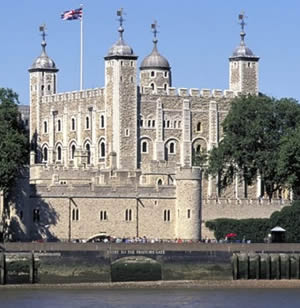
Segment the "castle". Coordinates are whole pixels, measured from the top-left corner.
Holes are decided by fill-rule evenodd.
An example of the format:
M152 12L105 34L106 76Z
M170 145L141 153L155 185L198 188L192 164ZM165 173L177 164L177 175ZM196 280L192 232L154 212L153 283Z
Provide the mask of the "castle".
M47 55L45 37L43 32L42 51L29 70L30 80L30 135L32 147L30 157L30 184L14 213L25 234L31 239L41 234L48 239L54 238L62 240L86 239L95 234L102 233L118 237L137 237L196 240L214 236L205 227L205 221L221 217L241 218L266 217L283 206L284 200L275 197L271 202L263 198L263 186L258 176L256 185L247 187L241 178L236 177L236 182L224 192L219 191L216 179L202 177L200 166L193 166L201 154L217 146L222 134L221 124L229 110L231 100L240 93L258 94L258 70L259 58L246 46L243 18L240 43L229 59L229 89L225 91L202 89L173 88L171 67L167 59L160 54L157 47L156 26L152 25L154 36L152 52L144 58L138 67L137 56L124 39L123 19L120 15L119 38L105 56L105 84L103 88L63 93L57 93L57 68L54 61Z

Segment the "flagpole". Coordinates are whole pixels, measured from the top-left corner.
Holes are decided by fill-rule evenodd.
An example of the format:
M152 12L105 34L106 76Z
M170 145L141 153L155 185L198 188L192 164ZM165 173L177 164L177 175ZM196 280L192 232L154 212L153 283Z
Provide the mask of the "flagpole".
M80 19L80 90L83 90L83 13ZM83 6L81 3L80 7L83 8Z

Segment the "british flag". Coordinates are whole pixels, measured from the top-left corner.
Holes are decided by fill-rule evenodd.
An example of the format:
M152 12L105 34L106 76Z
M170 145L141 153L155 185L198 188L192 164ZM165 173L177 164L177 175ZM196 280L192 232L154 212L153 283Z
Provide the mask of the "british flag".
M70 20L81 19L83 14L83 10L84 9L80 8L78 9L77 9L66 11L61 14L61 18L64 20Z

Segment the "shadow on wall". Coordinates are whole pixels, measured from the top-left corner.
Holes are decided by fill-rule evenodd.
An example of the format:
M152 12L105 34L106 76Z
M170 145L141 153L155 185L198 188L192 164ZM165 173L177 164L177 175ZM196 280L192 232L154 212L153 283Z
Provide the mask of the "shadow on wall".
M50 230L50 226L56 225L58 220L58 215L50 203L47 203L40 198L38 196L35 185L29 185L29 167L26 167L21 171L15 186L9 197L7 209L7 214L10 219L8 231L4 240L19 241L56 241L59 239Z

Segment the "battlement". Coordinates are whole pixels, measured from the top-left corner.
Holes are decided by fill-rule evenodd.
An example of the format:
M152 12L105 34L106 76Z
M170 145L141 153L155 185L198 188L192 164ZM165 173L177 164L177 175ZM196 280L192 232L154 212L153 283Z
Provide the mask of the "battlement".
M164 95L171 96L192 97L217 98L233 98L238 95L233 91L229 90L211 89L205 89L189 88L191 89L183 88L179 88L169 87L166 91L164 88L158 87L154 90L149 86L150 87L144 87L140 88L140 94L145 95Z
M58 93L53 95L43 96L42 99L42 103L62 102L71 101L88 98L95 97L100 97L104 96L104 94L105 88L97 88L93 89L88 89L80 91L74 91L70 92Z
M176 180L200 180L201 178L201 168L197 167L178 167L176 171Z

